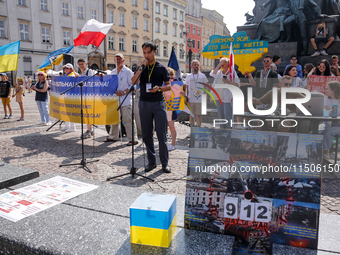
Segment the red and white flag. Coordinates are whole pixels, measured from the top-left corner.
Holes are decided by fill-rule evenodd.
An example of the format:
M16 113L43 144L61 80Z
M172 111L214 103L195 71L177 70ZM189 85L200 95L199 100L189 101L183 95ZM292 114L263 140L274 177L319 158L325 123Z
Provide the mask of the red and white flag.
M230 58L229 69L229 80L232 82L234 82L235 76L234 61L234 56L233 52L232 43L230 45L230 53L229 60Z
M111 23L101 23L94 19L90 19L92 20L87 21L83 27L80 33L76 39L74 39L74 42L75 46L85 45L87 46L90 44L95 45L93 46L99 47L99 46L109 31L113 24Z

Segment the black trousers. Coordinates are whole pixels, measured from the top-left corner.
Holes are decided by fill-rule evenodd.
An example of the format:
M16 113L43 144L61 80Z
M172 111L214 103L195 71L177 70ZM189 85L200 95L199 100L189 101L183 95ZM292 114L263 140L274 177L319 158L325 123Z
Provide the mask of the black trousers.
M159 155L161 163L163 166L168 164L168 160L169 156L167 145L167 140L166 136L168 123L167 116L165 101L150 102L146 101L139 101L139 109L141 124L143 141L146 145L148 162L150 164L156 163L156 156L154 147L153 134L154 126L153 128L153 123L155 123L155 127L158 140L159 144Z

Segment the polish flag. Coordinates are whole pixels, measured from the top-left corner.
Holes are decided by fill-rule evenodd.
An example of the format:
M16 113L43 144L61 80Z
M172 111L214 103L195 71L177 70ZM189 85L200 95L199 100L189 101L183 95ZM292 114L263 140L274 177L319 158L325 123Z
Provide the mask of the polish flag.
M87 21L76 39L74 39L74 45L77 46L84 45L88 46L90 44L95 45L93 46L99 47L99 46L109 31L113 24L114 23L101 23L94 19L90 19L92 20Z
M230 53L229 60L230 58L229 71L229 80L232 82L234 82L235 76L234 61L234 56L233 52L232 43L230 45Z

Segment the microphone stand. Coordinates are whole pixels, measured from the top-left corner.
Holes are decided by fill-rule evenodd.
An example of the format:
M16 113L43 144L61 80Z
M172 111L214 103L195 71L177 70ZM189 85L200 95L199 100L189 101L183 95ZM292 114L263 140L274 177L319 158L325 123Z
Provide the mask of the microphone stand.
M132 120L131 118L132 126L132 166L129 173L125 173L117 176L107 178L107 181L109 181L113 179L132 174L132 178L134 178L134 175L136 175L152 181L153 183L154 181L154 180L144 175L137 173L137 169L134 164L134 141L135 143L134 136L134 104L135 90L135 86L140 77L143 72L145 68L145 65L143 69L137 78L134 83L130 88L129 92L127 93L117 109L117 111L119 111L127 97L131 92L132 96Z
M86 159L84 157L84 146L83 127L83 90L82 90L84 82L92 78L102 72L98 70L95 74L80 82L66 90L59 94L61 95L65 94L65 93L74 88L78 86L80 87L81 105L81 139L82 143L81 148L82 154L82 158L80 163L64 164L58 165L61 167L66 166L81 165L86 172L91 173L90 169L87 167L87 163L92 163L97 162L100 160L86 161Z

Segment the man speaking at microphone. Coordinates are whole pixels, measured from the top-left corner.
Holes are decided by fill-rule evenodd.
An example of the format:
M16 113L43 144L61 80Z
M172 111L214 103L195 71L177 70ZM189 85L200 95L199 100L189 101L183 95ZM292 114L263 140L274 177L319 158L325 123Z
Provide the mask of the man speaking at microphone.
M156 44L153 42L145 42L142 46L144 58L146 58L141 61L139 69L132 78L132 83L134 84L141 73L139 81L140 85L140 95L139 110L141 122L143 140L146 146L147 150L148 165L146 166L145 171L148 172L156 168L156 157L153 138L153 122L154 122L159 145L159 154L163 172L167 173L171 172L168 162L169 155L168 153L166 133L167 133L167 114L166 107L163 95L163 92L171 90L170 78L166 67L155 60L156 48Z

